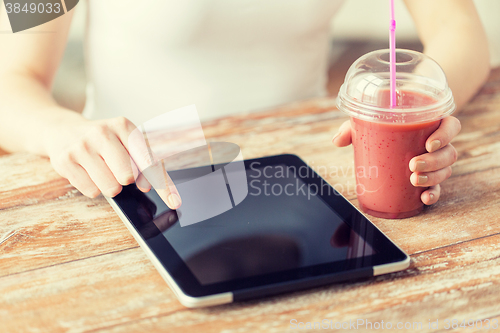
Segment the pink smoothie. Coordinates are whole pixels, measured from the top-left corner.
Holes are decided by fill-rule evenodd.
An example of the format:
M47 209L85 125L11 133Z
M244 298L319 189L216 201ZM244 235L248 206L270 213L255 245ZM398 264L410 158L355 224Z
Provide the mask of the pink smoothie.
M440 120L422 123L381 123L366 121L351 117L352 133L358 197L360 206L363 211L374 216L386 218L406 218L417 214L423 209L423 204L420 198L421 193L428 188L422 187L414 187L410 182L410 175L409 162L413 157L426 152L425 143L427 139L439 126ZM398 97L398 107L415 105L422 106L429 105L435 102L432 98L421 94L410 92L402 92ZM389 92L384 90L380 106L389 109Z

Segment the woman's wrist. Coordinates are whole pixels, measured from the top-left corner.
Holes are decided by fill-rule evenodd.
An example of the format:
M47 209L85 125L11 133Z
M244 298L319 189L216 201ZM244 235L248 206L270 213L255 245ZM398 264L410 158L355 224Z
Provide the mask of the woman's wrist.
M71 134L75 135L75 126L82 125L89 121L80 114L71 110L59 107L54 107L45 114L43 121L43 130L40 132L41 138L37 139L33 138L27 142L34 142L33 146L27 149L29 151L44 156L50 156L51 151L53 151L54 147L61 143L62 140L67 140Z

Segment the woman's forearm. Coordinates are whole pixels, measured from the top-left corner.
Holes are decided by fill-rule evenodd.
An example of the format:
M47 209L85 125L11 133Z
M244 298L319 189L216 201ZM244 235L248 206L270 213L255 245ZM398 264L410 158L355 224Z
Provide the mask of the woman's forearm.
M448 83L453 93L458 109L462 108L475 94L487 78L490 70L489 59L489 51L487 37L472 0L404 0L415 22L421 40L424 46L424 52L439 63L447 76Z
M446 31L452 27L446 27L441 31L425 45L424 52L439 63L443 69L447 77L448 83L453 93L457 109L461 109L477 92L484 83L489 75L490 69L488 45L486 37L483 33L472 30L464 29L460 34L455 31Z
M52 97L46 86L35 78L26 73L3 73L0 77L0 147L9 152L25 151L47 156L47 152L44 145L44 139L47 134L54 130L54 125L59 124L73 122L86 121L79 113L63 108L56 103Z

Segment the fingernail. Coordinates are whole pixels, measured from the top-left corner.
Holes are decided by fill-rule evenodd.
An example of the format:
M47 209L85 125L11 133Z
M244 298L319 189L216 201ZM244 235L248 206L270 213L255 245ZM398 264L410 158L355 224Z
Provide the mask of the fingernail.
M419 175L417 180L417 184L419 185L423 185L423 184L427 183L428 179L428 176L424 175Z
M170 208L177 209L181 202L180 199L178 195L174 193L173 193L168 196L167 200L169 204Z
M430 202L433 202L435 195L432 193L429 194L430 200Z
M340 136L341 133L339 131L332 139L332 144L334 142L336 138Z
M429 152L432 152L438 150L441 146L441 142L439 140L435 140L430 143L430 148Z
M415 166L415 170L413 171L425 171L426 167L426 162L421 160L417 161L416 160Z

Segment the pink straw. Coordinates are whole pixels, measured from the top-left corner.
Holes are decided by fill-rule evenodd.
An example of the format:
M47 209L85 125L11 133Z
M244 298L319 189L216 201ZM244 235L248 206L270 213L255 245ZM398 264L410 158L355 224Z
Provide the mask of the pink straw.
M397 107L396 88L396 67L395 60L396 56L395 49L395 35L396 25L394 9L394 0L390 0L390 10L391 14L390 29L390 104L391 108Z

